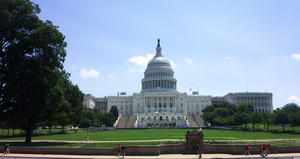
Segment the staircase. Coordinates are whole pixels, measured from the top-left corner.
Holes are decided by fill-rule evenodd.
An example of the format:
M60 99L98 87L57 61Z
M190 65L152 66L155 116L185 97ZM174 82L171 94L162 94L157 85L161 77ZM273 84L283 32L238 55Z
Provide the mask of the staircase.
M117 124L117 128L134 128L137 116L136 118L136 115L122 115L119 120Z
M126 127L129 128L134 128L135 127L135 123L137 118L136 115L129 115L128 120L126 124Z
M188 115L187 114L187 119L189 123L189 127L202 127L204 126L204 122L200 115L196 114L198 115L192 114Z
M117 128L126 128L127 123L129 116L127 115L122 115L119 120L117 124Z
M189 127L198 127L198 125L195 120L193 115L187 115L187 119L189 123Z
M201 116L197 114L198 115L193 115L196 122L199 126L199 127L203 127L204 125L204 121L201 117Z

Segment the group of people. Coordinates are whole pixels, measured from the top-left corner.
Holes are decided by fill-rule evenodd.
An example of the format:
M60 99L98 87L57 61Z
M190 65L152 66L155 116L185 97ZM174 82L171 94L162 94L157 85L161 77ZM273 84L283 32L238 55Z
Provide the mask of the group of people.
M123 159L126 154L126 147L123 145L118 145L118 155L120 158L121 154Z
M266 144L262 144L260 147L260 150L261 154L260 154L263 158L269 155L267 153L267 148ZM245 145L245 150L244 155L250 155L250 148L248 144Z

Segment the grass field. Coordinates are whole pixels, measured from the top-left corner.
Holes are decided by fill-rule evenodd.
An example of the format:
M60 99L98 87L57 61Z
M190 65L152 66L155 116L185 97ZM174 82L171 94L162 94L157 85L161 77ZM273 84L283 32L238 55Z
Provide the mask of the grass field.
M4 129L6 130L0 129L0 136L12 135L13 133L13 129ZM49 129L36 129L38 130L34 130L33 133L45 133L43 134L49 133ZM63 131L63 129L61 128L52 128L50 131L53 133ZM24 134L24 131L20 132L22 131L19 129L15 129L14 132L15 135ZM64 131L69 131L72 129L70 128L65 128Z
M127 129L116 129L114 130L101 131L91 132L82 132L67 134L58 134L52 135L38 136L31 138L34 140L49 140L72 141L81 141L86 139L86 136L89 136L89 140L102 141L116 141L139 140L148 140L171 139L179 139L184 140L186 132L192 129L135 129L131 130ZM237 140L248 139L252 140L263 139L275 139L300 138L300 134L277 133L263 132L240 131L230 130L223 130L207 129L203 129L204 136L204 140ZM17 138L0 138L0 140L24 140L24 137L19 137Z
M289 127L285 127L285 132L286 130L293 131L299 131L300 129L300 127L299 126L295 127L287 126ZM278 130L282 131L282 127L281 126L271 125L270 125L269 129L272 130ZM259 123L261 124L256 124L255 129L265 129L263 124ZM247 127L249 128L253 128L252 124L248 124ZM245 124L244 124L241 126L239 127L246 128Z

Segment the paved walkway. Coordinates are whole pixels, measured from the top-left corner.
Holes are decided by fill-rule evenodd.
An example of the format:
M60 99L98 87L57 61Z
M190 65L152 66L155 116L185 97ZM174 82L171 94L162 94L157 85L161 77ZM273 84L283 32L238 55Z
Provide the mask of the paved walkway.
M62 155L42 154L8 154L4 156L1 153L0 158L1 159L5 159L22 158L63 158L67 159L71 158L78 159L98 159L109 158L107 159L114 158L121 158L117 156L105 156L85 155ZM176 158L189 159L194 158L198 158L198 156L197 155L193 155L173 154L166 154L168 155L152 156L125 156L125 158L140 159L152 159L159 158L157 159ZM203 154L202 158L249 158L253 159L258 158L262 158L258 155L248 155L250 156L240 155L220 154ZM280 158L284 159L288 158L293 159L300 159L300 153L288 153L284 154L271 154L266 157L267 158Z
M126 143L133 142L156 142L173 141L184 141L184 139L160 139L158 140L129 140L111 141L99 141L93 140L87 141L83 140L75 141L54 140L32 140L32 142L45 142L62 143L113 143L128 142ZM285 139L263 139L251 140L253 139L245 140L216 140L214 141L223 142L249 142L247 143L256 142L268 142L285 141L291 141L300 140L300 138L289 138ZM24 142L24 140L0 140L0 142ZM206 141L210 141L208 140L203 140Z

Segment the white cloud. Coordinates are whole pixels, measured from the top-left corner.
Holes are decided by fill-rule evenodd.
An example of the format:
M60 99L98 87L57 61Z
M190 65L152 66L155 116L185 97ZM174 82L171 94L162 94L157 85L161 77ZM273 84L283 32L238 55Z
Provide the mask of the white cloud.
M132 73L134 72L138 72L136 69L131 67L132 68L130 68L126 71Z
M82 78L98 78L100 74L98 71L92 68L91 69L87 70L89 69L81 69L80 74Z
M300 54L295 53L291 55L291 57L297 60L300 60Z
M134 56L128 59L129 62L142 67L145 68L146 68L146 67L148 63L154 56L153 54L148 54L145 56Z
M148 54L145 56L134 56L128 59L128 63L129 61L132 65L128 68L127 72L133 73L134 72L141 72L145 71L146 67L149 62L154 56L153 54ZM173 69L176 68L176 64L172 61L170 61L171 66Z
M225 60L237 60L237 58L236 57L232 57L228 56L229 57L224 57Z
M170 61L171 66L174 70L176 68L176 64L172 61Z
M185 61L189 64L193 64L192 59L190 58L184 58L184 62Z
M300 98L295 95L291 95L293 96L290 96L288 100L291 102L300 103Z
M109 74L106 76L110 79L116 79L116 77L111 74Z

